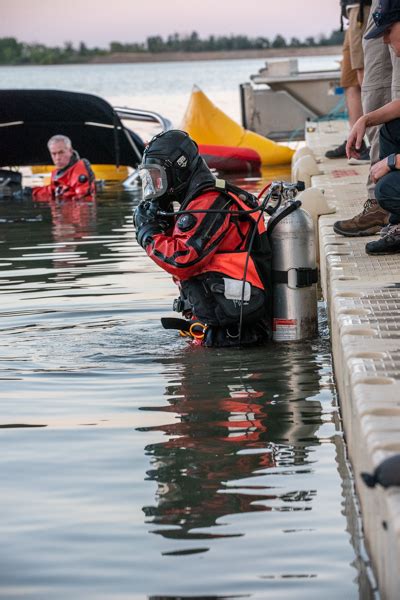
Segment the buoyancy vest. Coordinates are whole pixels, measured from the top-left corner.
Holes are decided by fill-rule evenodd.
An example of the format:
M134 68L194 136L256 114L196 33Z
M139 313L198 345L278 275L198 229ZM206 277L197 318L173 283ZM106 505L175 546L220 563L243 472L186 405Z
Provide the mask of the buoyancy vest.
M75 153L69 164L64 169L55 169L51 174L51 180L50 185L33 188L32 192L32 196L35 201L48 201L53 198L64 199L62 200L89 197L93 199L95 195L95 177L89 162L85 159L79 159Z
M209 262L199 274L211 271L221 272L234 279L245 280L257 287L266 290L270 286L269 267L271 260L271 251L264 220L259 211L248 214L249 210L256 207L255 203L246 202L239 189L229 186L222 194L231 199L237 206L236 210L243 211L243 216L231 217L237 224L239 232L245 223L251 225L245 234L246 240L240 247L232 240L235 249L228 250L223 247L217 250ZM251 248L249 247L253 227L257 227L252 243ZM221 194L220 188L212 188L217 191Z
M207 186L185 200L180 208L188 212L178 215L172 233L156 235L146 249L149 256L165 270L173 275L181 290L181 307L178 312L190 313L212 325L223 325L238 322L241 309L242 284L247 286L245 294L247 294L243 308L244 322L262 318L270 313L270 276L271 252L263 217L258 211L249 214L248 211L257 206L257 200L249 195L253 200L251 206L246 200L246 193L241 194L239 189L229 185L227 189ZM209 210L218 212L196 213L196 210Z

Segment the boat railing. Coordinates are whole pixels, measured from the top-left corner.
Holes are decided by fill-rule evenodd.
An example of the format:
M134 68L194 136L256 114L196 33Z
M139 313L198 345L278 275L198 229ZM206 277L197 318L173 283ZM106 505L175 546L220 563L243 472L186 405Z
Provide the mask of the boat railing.
M118 106L113 108L121 120L139 121L140 122L157 124L163 132L172 128L172 124L169 120L158 113L153 111ZM138 169L136 169L122 182L123 186L128 188L137 186L140 182L140 179Z
M172 125L169 120L158 113L152 111L139 109L135 109L127 107L114 107L115 111L121 119L138 121L158 124L162 130L166 130L171 129Z

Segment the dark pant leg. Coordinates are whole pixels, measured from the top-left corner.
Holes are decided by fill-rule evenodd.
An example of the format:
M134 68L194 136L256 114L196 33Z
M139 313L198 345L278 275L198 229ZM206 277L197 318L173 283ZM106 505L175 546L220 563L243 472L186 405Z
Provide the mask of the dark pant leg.
M395 119L383 125L380 130L380 160L388 156L393 153L400 154L400 119Z
M391 224L400 223L400 171L393 171L382 177L377 183L375 189L375 195L378 202L381 207L390 213L389 221ZM380 158L383 159L393 153L400 154L400 119L394 119L381 127L380 134Z
M400 223L400 171L395 171L389 173L381 178L377 183L375 189L375 195L378 202L382 208L390 213L389 222L391 224Z

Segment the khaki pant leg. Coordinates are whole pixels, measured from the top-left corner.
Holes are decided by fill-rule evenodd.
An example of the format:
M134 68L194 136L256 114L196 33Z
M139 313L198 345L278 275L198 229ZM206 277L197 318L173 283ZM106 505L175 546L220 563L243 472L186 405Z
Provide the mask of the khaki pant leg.
M364 68L364 59L362 42L368 22L370 11L370 6L364 6L363 13L363 22L361 25L358 20L360 10L358 6L348 9L349 26L348 30L351 64L352 68L359 70Z
M400 58L396 67L398 73L394 76L391 53L388 46L383 43L383 37L368 40L363 39L364 61L365 65L364 78L362 88L362 102L364 114L377 109L391 101L392 97L392 89L395 82L396 88L394 92L400 96ZM380 127L368 128L367 135L371 146L370 153L372 165L379 161L379 133ZM366 29L367 34L374 26L372 15L379 3L379 0L373 0L369 17ZM375 185L368 177L367 186L368 198L375 198Z
M347 30L345 35L344 42L342 50L341 73L340 83L341 87L346 89L351 87L355 87L359 86L358 80L357 73L356 69L353 69L351 65L350 49L349 40L349 30Z
M392 67L393 71L392 78L391 98L392 100L400 98L400 58L396 56L392 48L389 48L392 62Z

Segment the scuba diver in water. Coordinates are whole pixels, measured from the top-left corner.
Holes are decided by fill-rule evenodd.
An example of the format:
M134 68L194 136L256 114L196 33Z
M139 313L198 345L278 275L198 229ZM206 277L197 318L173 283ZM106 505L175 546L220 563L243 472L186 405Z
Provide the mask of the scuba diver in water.
M199 154L197 144L183 131L169 130L154 137L146 148L139 169L143 190L143 201L135 208L134 218L137 240L154 262L171 275L179 287L180 295L174 304L174 310L182 313L185 319L162 319L163 327L179 329L200 344L207 346L237 346L263 343L270 338L270 268L271 254L262 212L257 199L248 192L215 178ZM180 206L174 213L173 202Z
M56 169L51 172L51 181L49 185L37 187L31 190L25 188L24 192L31 191L32 199L37 202L47 202L53 199L60 199L65 200L81 198L87 198L93 201L95 194L95 177L89 162L87 159L81 159L76 151L72 147L71 139L63 135L55 135L49 139L47 146Z

